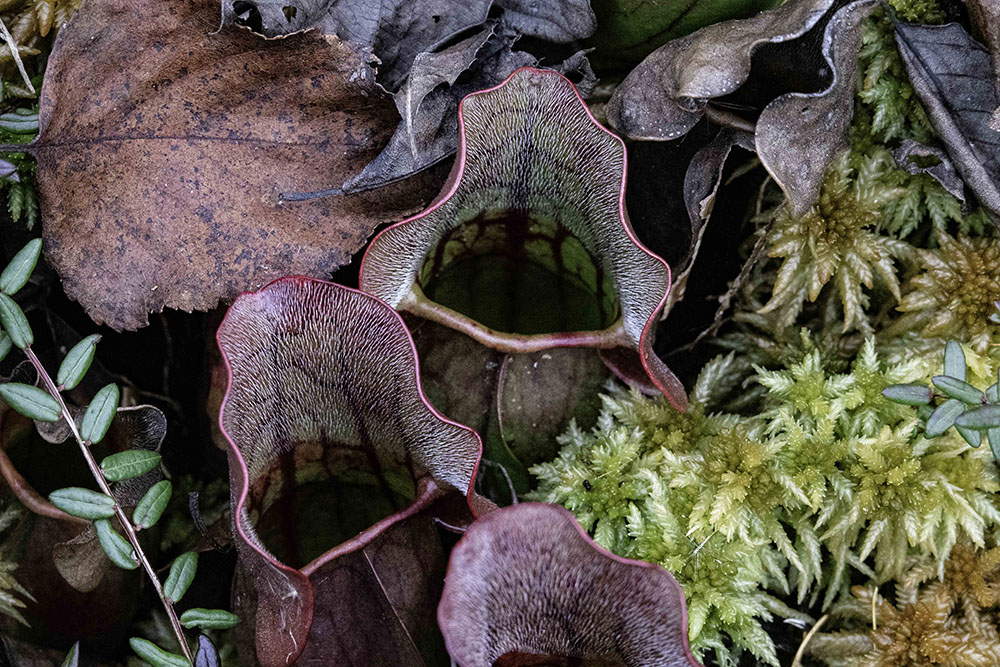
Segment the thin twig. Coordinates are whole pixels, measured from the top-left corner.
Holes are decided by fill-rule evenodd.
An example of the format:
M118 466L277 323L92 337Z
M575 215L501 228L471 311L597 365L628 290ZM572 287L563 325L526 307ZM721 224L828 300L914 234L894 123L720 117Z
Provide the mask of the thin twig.
M20 56L17 45L2 19L0 19L0 32L3 36L11 51L14 60L24 82L33 95L36 92L29 78Z
M24 348L24 352L42 379L49 394L59 403L63 417L66 421L96 482L102 492L115 500L115 513L136 556L151 580L154 588L162 603L186 659L193 665L194 660L178 618L173 608L173 604L166 598L160 581L151 563L143 551L131 521L127 516L115 497L87 444L81 436L74 420L56 385L29 345Z
M828 614L821 617L814 625L805 636L795 655L792 663L792 667L801 667L801 660L804 655L806 646L813 637L816 632L821 628L830 616Z

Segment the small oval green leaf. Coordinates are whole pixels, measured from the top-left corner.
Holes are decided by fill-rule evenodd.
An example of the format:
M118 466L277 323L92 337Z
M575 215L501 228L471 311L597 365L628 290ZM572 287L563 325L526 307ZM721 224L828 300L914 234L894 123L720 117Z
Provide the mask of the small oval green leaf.
M965 428L956 424L956 429L969 445L977 449L982 443L982 439L983 435L982 431Z
M936 437L941 435L949 429L956 420L965 410L967 406L962 402L956 399L949 399L938 407L927 420L925 428L926 437Z
M966 428L981 430L996 428L1000 427L1000 406L996 405L987 405L969 410L955 420L956 424Z
M955 341L949 341L946 346L944 357L944 375L963 381L966 381L966 358L960 344Z
M1000 461L1000 428L992 428L987 430L987 438L992 452L995 458L995 460Z
M985 392L988 401L992 403L1000 403L1000 383L995 383L987 388Z
M42 239L33 239L17 252L0 275L0 291L8 295L13 295L23 287L29 279L31 274L36 266L42 250Z
M4 293L0 293L0 323L10 337L12 343L20 349L24 349L33 343L33 334L29 324L23 312L16 302Z
M39 128L39 122L37 114L28 115L13 113L0 114L0 129L16 134L31 134L37 132Z
M186 611L181 615L180 620L181 624L188 628L198 627L204 629L227 629L232 627L239 623L239 616L225 610L215 609L194 608Z
M108 456L99 464L106 479L110 481L120 481L140 476L156 468L159 464L161 457L157 452L146 450L129 450Z
M194 579L197 570L198 554L194 552L186 552L177 557L171 566L170 571L163 586L164 595L172 602L176 603L181 599Z
M133 556L134 550L130 543L113 529L107 519L95 521L96 532L101 546L107 556L116 566L128 570L135 569L140 565Z
M85 412L80 424L80 433L82 438L93 443L97 443L101 441L107 432L116 413L119 401L119 388L114 384L109 384L99 390Z
M78 667L79 659L79 640L71 648L61 665L61 667Z
M152 642L141 638L132 637L129 641L131 647L137 655L148 662L155 667L191 667L191 663L184 657L164 650Z
M12 348L13 344L8 334L4 331L0 329L0 362L4 359Z
M95 334L86 337L74 346L67 354L59 368L56 381L58 385L66 389L72 389L76 387L88 371L94 358L97 342L101 339L100 335Z
M965 382L946 375L939 375L932 378L932 383L945 394L950 397L971 405L981 405L984 394L973 386Z
M50 503L71 515L90 520L106 519L114 516L115 506L115 500L107 495L88 489L77 487L70 487L53 491L49 496Z
M929 387L919 384L897 384L886 387L882 392L884 397L894 402L914 406L926 405L930 403L933 397L933 392Z
M138 530L149 528L157 522L166 508L172 493L172 483L168 480L161 480L148 489L133 511L133 523Z
M13 409L19 413L32 419L47 422L57 422L61 416L61 408L58 402L44 390L30 385L19 383L0 384L0 397Z

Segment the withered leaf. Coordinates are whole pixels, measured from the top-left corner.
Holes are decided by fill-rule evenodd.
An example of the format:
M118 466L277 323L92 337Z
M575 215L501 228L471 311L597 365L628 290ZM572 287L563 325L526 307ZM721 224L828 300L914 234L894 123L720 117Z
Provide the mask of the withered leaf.
M529 53L511 50L518 33L497 22L490 22L479 32L439 52L418 54L408 79L394 97L401 120L387 145L375 159L342 185L345 192L362 191L383 186L410 176L446 158L455 152L459 142L456 115L459 102L467 94L496 85L518 67L535 64L535 58ZM472 68L477 74L455 86L456 79Z
M997 90L998 99L1000 99L1000 5L993 0L966 0L966 6L973 24L978 31L978 35L985 43L991 54L994 76L994 86ZM990 121L991 128L1000 132L1000 105L993 112Z
M289 272L323 276L347 261L379 223L400 218L424 201L426 183L418 178L373 196L355 196L305 203L279 203L279 193L314 190L349 176L370 160L396 120L390 101L374 84L371 68L346 46L310 33L267 42L240 28L227 27L216 33L219 6L211 0L128 1L90 2L77 13L53 51L42 93L37 175L44 214L44 235L47 258L62 276L66 293L82 303L93 319L118 329L142 327L149 313L167 307L189 310L207 308Z
M52 549L52 558L56 568L64 580L77 591L88 592L97 587L107 571L115 567L109 560L98 541L96 531L92 525L83 529L80 533L68 540L56 543Z
M680 586L667 571L653 564L622 559L597 547L583 532L574 516L559 506L527 502L495 511L474 522L452 552L437 617L450 655L461 667L488 667L495 664L549 664L654 665L669 667L694 667L698 665L688 648L685 606Z
M674 277L674 285L664 309L665 316L676 303L684 297L688 280L695 263L721 181L724 166L733 148L739 147L749 151L754 151L753 136L743 131L727 129L722 129L715 138L693 156L684 175L683 188L683 201L691 228L691 244Z
M763 164L784 190L796 215L806 212L817 198L825 169L833 155L844 146L853 108L853 86L860 36L859 23L874 8L875 0L854 0L841 6L830 0L798 0L746 19L721 22L665 44L642 62L617 89L608 106L609 123L630 139L669 140L685 135L704 115L729 117L735 129L742 123L725 109L726 101L712 102L751 86L751 63L760 47L782 45L783 60L790 58L794 40L803 39L793 60L808 64L817 59L812 78L824 82L821 89L809 92L787 92L772 99L754 100L752 107L762 108L756 120L754 144ZM818 56L810 52L813 31L822 31Z
M479 32L455 44L423 52L415 57L408 77L393 97L402 119L387 147L361 173L342 184L344 192L354 192L380 187L409 176L452 155L459 145L456 111L460 100L473 92L496 86L518 68L537 64L542 43L530 52L513 48L518 39L524 35L558 43L582 39L594 31L594 17L586 0L567 2L527 2L523 0L506 0L500 3L505 10L500 19L486 21ZM597 81L583 52L577 52L559 62L559 55L553 68L567 75L579 74L582 95L587 96Z
M825 16L835 0L798 0L743 20L731 20L705 27L690 35L673 40L656 50L634 69L616 90L607 108L609 124L631 139L666 140L678 138L691 129L703 114L708 100L735 92L750 76L752 53L761 44L789 41L804 35Z
M897 23L896 28L897 43L911 82L954 165L983 207L1000 217L1000 131L990 127L991 117L999 102L990 56L987 50L956 23L939 26L919 26Z
M947 155L941 148L920 143L912 139L906 139L892 153L896 165L911 174L926 173L935 179L951 194L961 201L965 201L964 184Z
M334 35L378 60L378 81L389 91L399 90L419 54L431 52L459 33L485 23L493 4L502 9L504 22L517 33L557 43L567 43L590 35L596 27L596 19L588 0L468 0L458 3L451 0L267 0L222 0L223 23L239 23L270 37L290 34L313 27L328 35Z
M416 56L449 37L486 20L492 0L470 0L459 3L448 0L422 0L418 3L407 0L222 0L223 22L241 24L270 37L286 35L314 28L327 35L334 35L364 53L375 56L379 62L378 79L387 90L397 90L405 79Z
M773 100L763 109L756 123L755 142L761 162L785 193L793 216L804 215L818 198L826 169L835 154L847 145L847 131L853 116L855 74L861 38L860 24L876 6L876 0L857 0L836 11L825 27L821 51L832 73L832 81L828 87L816 93L788 93Z

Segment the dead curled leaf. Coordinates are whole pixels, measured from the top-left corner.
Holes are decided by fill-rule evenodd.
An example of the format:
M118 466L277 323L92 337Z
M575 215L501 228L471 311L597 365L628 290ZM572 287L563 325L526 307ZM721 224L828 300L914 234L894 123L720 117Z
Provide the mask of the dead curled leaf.
M624 212L625 149L621 141L595 123L570 82L556 72L526 68L513 73L501 86L468 96L460 107L461 146L449 182L429 209L382 231L371 243L361 264L360 287L396 308L462 331L482 344L514 355L561 347L623 348L640 358L648 378L682 410L687 396L676 377L651 350L654 330L671 284L668 265L638 242Z
M760 102L761 108L755 124L755 146L761 161L785 192L796 216L808 210L818 195L824 171L832 156L846 144L846 130L852 118L854 77L860 35L859 24L875 5L874 0L854 0L842 5L831 0L793 0L777 8L759 13L751 18L718 23L669 42L645 59L618 87L607 108L609 123L626 137L642 140L671 140L683 136L707 113L728 113L715 106L712 100L734 94L752 79L751 60L760 47L790 43L815 30L822 30L820 56L825 63L815 78L828 81L821 90L810 92L790 92Z
M589 36L596 29L596 19L588 0L469 0L459 3L448 0L422 0L418 3L401 0L222 0L223 24L237 23L248 26L270 37L286 35L308 29L317 29L325 35L334 35L378 60L378 81L389 91L397 91L406 79L418 55L434 52L437 47L463 32L486 23L492 6L501 9L504 24L517 33L556 43L567 43Z
M855 76L861 39L861 23L877 5L877 0L856 0L835 11L825 26L821 51L832 73L832 81L826 89L816 93L787 93L770 102L761 112L757 120L754 140L761 163L785 193L793 216L804 215L818 199L824 175L833 157L847 145L847 131L853 116Z
M619 558L598 547L583 531L572 514L559 506L526 502L492 512L473 524L452 551L437 617L450 655L462 667L488 667L495 664L564 664L587 664L674 667L698 667L688 645L686 608L680 586L667 571L653 564Z
M344 183L343 190L350 192L376 188L412 175L454 154L458 144L458 130L455 118L459 102L467 94L496 85L518 67L535 64L535 58L529 53L511 50L518 33L493 20L485 25L481 31L439 52L425 52L417 55L408 78L394 97L401 120L388 144L376 158ZM477 76L456 85L457 79L474 67Z
M417 178L377 193L302 203L279 204L279 193L312 190L343 180L369 162L397 121L389 98L376 87L370 67L346 46L310 33L267 42L237 27L218 28L218 4L210 0L107 0L87 2L58 41L50 59L41 99L40 136L35 146L47 259L60 274L67 294L81 303L93 319L119 329L134 329L147 324L147 314L167 307L202 311L284 274L300 273L324 277L351 257L378 224L403 217L426 200L428 179Z
M956 22L940 26L922 26L897 23L895 27L898 47L906 67L910 81L948 153L954 166L985 209L1000 218L1000 131L990 126L991 116L1000 103L989 52Z
M480 440L473 430L443 418L429 405L420 388L414 345L401 319L391 308L362 292L298 276L280 280L235 300L217 334L230 379L218 420L229 445L231 502L234 519L233 532L241 569L235 600L244 621L245 645L256 647L256 659L265 666L286 664L301 657L301 664L365 664L372 655L390 664L417 665L424 651L433 651L435 630L424 619L443 554L426 545L436 538L423 513L446 493L466 495L476 512L486 509L470 491L480 457ZM402 576L416 567L423 575Z
M944 150L935 146L930 146L911 139L906 139L892 153L896 166L912 174L927 173L941 184L948 192L961 201L965 202L964 184ZM920 162L928 162L921 166Z
M966 0L966 6L973 24L978 32L978 36L983 40L991 55L994 74L994 86L999 101L1000 99L1000 5L993 0ZM993 112L990 119L990 126L993 130L1000 131L1000 105Z
M458 4L447 0L421 0L420 4L398 0L221 0L223 25L236 24L246 26L268 37L278 37L314 29L325 35L336 36L370 59L374 56L379 63L379 80L387 90L396 90L404 80L416 55L471 26L485 22L492 0L472 0Z
M668 314L673 306L683 298L689 278L694 266L721 181L724 167L733 148L738 147L748 151L754 151L753 136L746 132L724 128L703 148L693 156L684 175L683 188L683 201L691 228L691 243L690 248L679 265L673 288L664 309L664 317Z
M350 192L376 188L412 175L454 154L459 144L459 132L456 120L456 111L461 100L468 94L498 85L517 68L538 64L538 58L531 52L512 48L524 33L505 19L487 22L479 33L441 51L420 53L414 61L409 77L394 97L402 119L386 148L361 172L344 183L343 191ZM552 68L567 74L577 76L584 95L588 94L597 81L584 54L580 50ZM575 36L581 38L590 33L581 31Z

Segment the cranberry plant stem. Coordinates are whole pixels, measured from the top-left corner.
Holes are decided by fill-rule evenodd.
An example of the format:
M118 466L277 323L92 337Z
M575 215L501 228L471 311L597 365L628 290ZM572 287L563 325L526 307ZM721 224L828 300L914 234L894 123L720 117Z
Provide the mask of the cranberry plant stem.
M175 611L172 602L165 597L161 583L152 565L143 550L131 521L120 504L116 500L115 513L120 522L126 537L133 549L137 558L152 582L154 588L162 603L181 648L186 659L193 665L194 661L183 630ZM102 493L114 498L112 491L89 447L82 438L74 420L58 388L29 345L24 348L24 352L42 379L49 394L59 403L62 414L79 446L82 454L90 470Z

